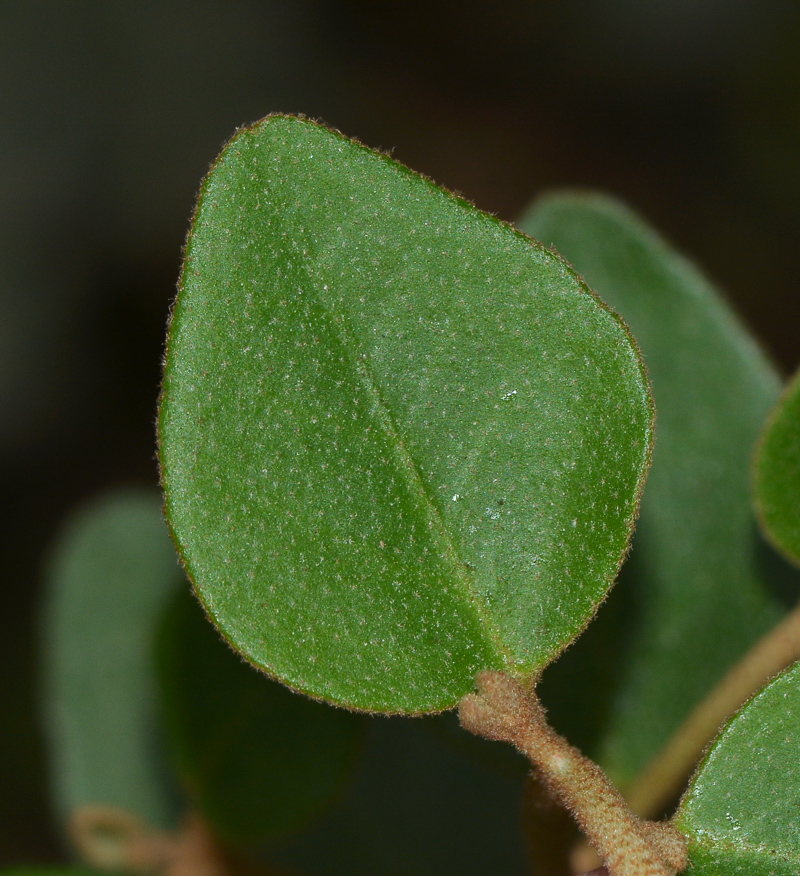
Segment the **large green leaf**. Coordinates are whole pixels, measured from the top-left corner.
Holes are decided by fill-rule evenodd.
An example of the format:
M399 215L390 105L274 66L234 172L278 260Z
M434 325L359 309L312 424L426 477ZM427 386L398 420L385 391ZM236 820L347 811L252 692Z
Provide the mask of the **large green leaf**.
M765 429L757 458L756 473L756 500L764 530L775 545L795 563L800 563L800 376L796 376L788 388Z
M392 161L316 124L290 117L271 117L236 134L202 186L170 330L159 425L168 518L198 595L224 634L248 659L301 691L357 708L402 712L444 709L458 702L482 667L505 667L517 674L531 675L551 660L584 626L615 576L626 546L649 456L652 411L643 369L627 331L559 258L510 228Z
M227 844L249 851L264 845L313 817L331 798L355 764L355 756L362 736L364 716L312 701L257 673L227 646L207 619L187 588L176 599L164 619L159 638L159 661L163 710L174 760L195 809L205 817L215 834Z
M166 778L157 726L156 683L152 655L153 636L166 604L182 576L160 509L160 498L155 491L131 490L115 492L99 499L70 517L61 533L50 564L43 641L45 669L45 717L50 746L55 800L62 819L83 805L105 805L127 810L154 826L169 827L174 817L174 794Z
M653 466L643 498L629 569L592 630L544 677L545 698L552 701L555 722L569 725L568 735L585 744L588 731L595 731L594 753L620 783L632 779L694 705L748 646L780 617L781 606L768 590L750 499L750 461L759 431L781 388L775 371L720 296L702 275L625 207L599 195L557 194L537 202L520 223L521 228L562 253L591 285L626 320L641 347L652 384L657 413Z
M688 837L692 873L701 876L793 876L800 872L800 664L796 664L763 689L727 724L699 767L677 813L676 824Z

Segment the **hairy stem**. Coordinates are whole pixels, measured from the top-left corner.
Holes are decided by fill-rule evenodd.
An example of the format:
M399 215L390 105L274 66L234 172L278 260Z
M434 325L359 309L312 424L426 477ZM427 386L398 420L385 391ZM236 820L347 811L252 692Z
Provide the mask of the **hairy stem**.
M515 680L500 672L483 672L476 679L478 693L463 697L459 707L461 724L471 732L493 739L510 742L528 757L542 781L556 799L566 806L603 860L611 876L671 876L686 866L686 852L682 836L670 825L647 826L631 812L620 794L597 765L583 755L549 727L542 707L533 691L527 691Z
M756 643L689 715L668 740L666 744L625 791L625 797L631 809L642 817L653 817L679 795L686 780L707 746L716 735L723 722L772 677L800 658L800 604L775 627Z

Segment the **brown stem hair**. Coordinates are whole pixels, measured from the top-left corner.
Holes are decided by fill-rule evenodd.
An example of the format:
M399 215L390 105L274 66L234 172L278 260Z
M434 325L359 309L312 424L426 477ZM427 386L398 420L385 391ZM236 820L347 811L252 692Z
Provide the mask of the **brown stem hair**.
M592 845L597 849L611 876L672 876L687 865L685 842L681 834L670 824L644 823L631 812L621 795L595 763L587 758L549 727L542 707L532 688L526 689L516 680L501 672L482 672L476 679L477 693L463 697L459 707L460 720L465 729L487 738L511 743L527 757L551 794L569 810Z

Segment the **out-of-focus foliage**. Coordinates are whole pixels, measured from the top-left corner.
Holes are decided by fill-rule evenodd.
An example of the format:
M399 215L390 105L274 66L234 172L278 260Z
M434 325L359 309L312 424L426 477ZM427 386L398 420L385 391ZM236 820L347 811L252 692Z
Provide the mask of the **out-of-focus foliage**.
M779 550L796 564L800 564L800 377L795 376L770 419L764 432L758 451L755 469L755 485L757 505L765 532Z
M187 585L169 609L160 626L158 640L161 709L173 761L190 805L201 814L223 841L237 849L252 851L266 846L309 822L342 788L356 764L364 731L364 717L298 695L253 669L228 647L204 615Z
M102 806L123 809L155 827L172 827L175 822L175 806L162 749L153 651L154 631L182 576L161 514L159 495L154 491L132 490L106 495L75 514L65 524L51 562L42 641L44 677L42 709L48 731L55 806L63 824L82 806Z
M752 509L750 468L754 447L765 419L780 391L780 377L714 286L626 207L603 196L564 192L543 198L521 219L521 227L566 257L595 291L627 321L641 349L652 385L656 408L656 436L653 464L645 489L632 552L621 586L584 640L577 643L548 679L561 710L570 713L568 737L594 734L587 740L601 763L622 784L630 781L734 661L782 615L783 607L775 595ZM586 680L587 699L597 706L592 720L587 720L584 697L574 697L574 685ZM603 676L595 689L593 678Z

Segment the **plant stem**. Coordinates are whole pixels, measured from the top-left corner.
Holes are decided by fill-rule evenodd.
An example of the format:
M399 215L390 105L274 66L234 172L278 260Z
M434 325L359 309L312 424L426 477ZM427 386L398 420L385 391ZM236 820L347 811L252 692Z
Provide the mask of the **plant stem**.
M528 757L542 781L556 799L566 806L604 861L610 876L671 876L686 865L685 845L682 836L670 825L647 826L631 812L624 800L599 767L552 730L546 722L545 713L533 690L525 690L519 682L500 672L483 672L476 679L478 693L465 696L458 707L461 724L469 731L488 738L510 742Z
M709 743L716 735L722 723L773 676L800 658L800 603L776 626L754 645L697 706L672 735L665 745L625 791L625 797L631 809L641 817L651 817L657 814L679 794L687 778Z
M158 874L165 876L227 876L227 870L206 828L196 816L190 816L180 831L174 834L154 830L133 814L109 806L84 806L74 811L70 817L69 832L73 843L83 859L92 866L102 870L114 870L131 873Z

